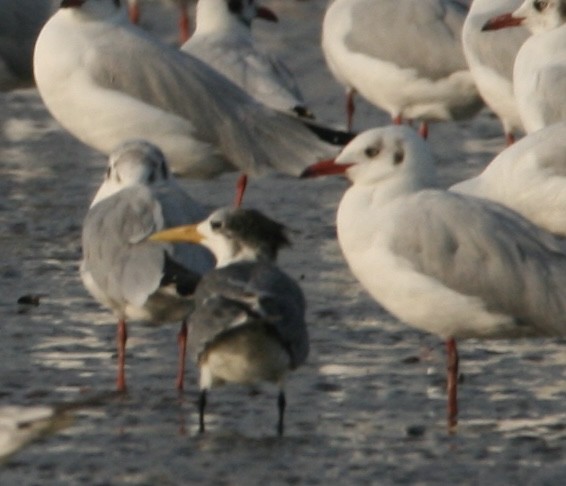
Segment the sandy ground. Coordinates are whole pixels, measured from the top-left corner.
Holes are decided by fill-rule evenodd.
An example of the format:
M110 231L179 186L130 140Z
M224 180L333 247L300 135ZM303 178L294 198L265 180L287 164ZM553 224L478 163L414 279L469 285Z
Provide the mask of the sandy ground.
M338 179L300 181L276 175L252 182L244 204L260 209L289 226L294 245L282 255L281 266L301 282L308 300L312 352L307 364L289 378L286 436L275 437L276 391L269 388L253 398L237 387L211 392L206 435L197 434L196 373L192 366L188 372L188 388L180 398L174 389L177 327L130 326L128 361L129 392L126 397L113 397L115 365L114 319L85 293L78 275L81 224L91 198L102 178L106 159L68 135L47 113L35 89L0 95L0 219L1 223L0 302L2 370L0 377L0 405L65 403L102 398L74 412L68 427L31 444L1 466L0 483L7 485L327 484L499 484L563 484L566 471L565 344L556 340L509 342L467 342L460 345L463 380L460 390L460 424L455 435L446 434L443 382L444 349L437 338L412 330L384 312L353 279L342 258L335 238L334 211L347 183ZM320 119L336 124L343 123L343 92L327 72L319 47L320 25L326 1L271 0L267 3L281 16L278 27L257 25L256 33L266 46L282 55L297 75L307 99ZM469 122L433 126L430 140L438 157L443 185L477 173L504 144L499 125L487 111ZM208 182L184 181L190 193L211 208L232 203L234 174ZM359 104L356 129L386 124L388 118L367 104ZM38 307L20 314L15 300L28 293L45 294ZM170 11L158 20L175 23Z

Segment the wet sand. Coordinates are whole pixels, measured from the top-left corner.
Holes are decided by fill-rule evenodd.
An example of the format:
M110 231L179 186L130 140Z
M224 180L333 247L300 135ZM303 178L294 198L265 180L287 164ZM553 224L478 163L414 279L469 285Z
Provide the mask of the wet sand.
M110 313L96 304L84 290L78 274L81 224L92 197L103 176L106 158L72 138L51 118L34 89L0 95L0 219L3 229L0 238L0 301L2 368L0 375L0 403L25 405L88 402L72 413L68 426L27 446L0 467L0 484L11 485L342 484L474 484L562 484L566 475L565 342L556 340L461 342L460 421L456 435L449 435L445 428L444 349L440 340L407 327L381 309L351 276L336 242L334 216L347 182L333 178L303 181L274 174L251 182L244 205L260 209L289 227L293 246L281 254L280 266L300 281L307 297L312 350L307 364L289 377L286 431L284 438L276 438L276 389L265 387L254 397L240 387L221 388L210 393L206 434L198 435L196 371L189 366L186 391L180 397L174 389L177 324L159 327L131 324L127 360L128 394L120 397L113 395L115 372L115 323ZM264 2L280 15L280 26L256 26L257 36L286 59L318 118L337 125L343 123L343 92L325 68L319 46L320 24L326 1L273 0ZM477 173L505 144L498 122L486 111L469 122L433 126L430 141L438 157L443 186ZM184 181L186 189L210 209L231 203L236 175L228 174L210 182ZM387 116L360 101L355 129L387 124ZM21 314L16 302L20 295L44 294L39 305ZM88 404L89 397L102 398Z

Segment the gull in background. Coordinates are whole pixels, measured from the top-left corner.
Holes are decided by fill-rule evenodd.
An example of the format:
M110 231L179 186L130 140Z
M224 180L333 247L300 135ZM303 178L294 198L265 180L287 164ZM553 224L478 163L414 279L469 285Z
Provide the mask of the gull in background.
M252 385L264 381L277 383L280 389L278 400L279 418L277 428L279 435L283 434L285 405L284 381L288 372L296 368L306 360L309 350L309 338L304 318L305 304L303 293L297 283L276 266L275 261L280 248L289 244L283 226L255 210L233 209L221 209L214 212L202 223L168 230L154 234L150 239L160 241L200 243L210 249L218 259L216 269L204 275L195 292L195 309L190 318L189 327L190 338L189 351L200 367L200 385L199 416L200 432L204 431L204 414L208 389L226 383L238 383Z
M513 144L517 134L524 131L513 92L513 67L516 55L519 49L529 35L525 28L511 29L489 32L482 31L485 22L495 16L516 8L521 4L523 0L473 0L470 9L463 26L462 37L463 47L467 62L478 89L485 102L498 117L502 123L507 145Z
M0 91L33 86L33 50L36 39L43 25L59 5L60 0L0 0Z
M293 112L300 116L312 116L306 107L303 97L293 76L289 70L280 60L261 51L256 47L251 30L251 23L256 18L274 22L278 20L276 16L271 10L259 5L253 0L244 1L224 0L199 0L196 11L196 28L192 36L180 49L198 58L225 76L257 100L267 106L282 111Z
M487 31L508 27L525 26L532 34L523 44L516 57L513 73L514 92L522 122L527 133L532 133L542 128L566 119L566 59L566 0L543 1L539 0L526 0L512 13L502 14L487 21L483 28Z
M201 61L170 46L163 44L129 22L119 0L62 0L61 9L46 23L39 36L34 53L34 68L39 93L50 112L67 130L86 144L107 154L125 140L144 139L156 144L164 153L173 171L180 176L196 178L210 178L227 171L239 171L243 174L257 176L272 170L298 176L307 165L335 153L334 143L345 143L351 136L311 123L271 109L260 104L231 82ZM237 202L241 200L246 180L244 176L238 187ZM332 143L321 140L319 136L328 138Z
M505 338L566 336L566 244L506 207L483 199L461 195L434 188L436 181L433 156L429 147L415 132L406 127L393 126L363 132L344 148L336 160L316 165L306 171L307 176L344 173L352 183L340 202L337 215L338 241L351 270L371 296L402 321L418 329L436 334L446 340L448 356L448 427L453 428L457 422L457 390L458 360L456 338Z
M125 369L125 354L127 335L126 320L140 320L155 324L173 321L182 321L179 337L179 363L176 388L183 389L187 328L186 319L193 306L190 298L202 274L213 268L214 260L209 251L197 245L171 245L148 242L146 238L157 230L198 221L205 217L205 211L185 193L172 177L163 154L158 148L144 141L129 141L112 151L106 176L93 201L84 221L82 237L83 255L80 270L82 280L86 288L97 301L113 311L118 320L117 333L118 366L117 390L126 390Z
M346 87L348 92L347 109L349 128L353 112L353 94L358 93L374 105L387 112L395 123L416 119L421 121L421 135L427 137L429 121L457 120L475 115L484 106L466 62L461 43L461 31L468 8L455 0L432 0L428 1L400 0L334 0L328 8L324 17L322 31L322 48L328 67L339 82Z
M481 174L453 185L450 189L452 191L492 200L513 209L523 216L546 230L562 237L566 237L566 122L560 122L529 134L512 146L507 148L491 161Z

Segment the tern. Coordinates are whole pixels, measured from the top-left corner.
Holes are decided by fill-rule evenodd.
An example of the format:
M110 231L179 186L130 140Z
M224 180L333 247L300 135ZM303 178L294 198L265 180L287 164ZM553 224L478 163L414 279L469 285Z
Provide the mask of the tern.
M238 383L252 385L264 381L273 382L279 385L278 405L279 417L277 427L278 434L283 435L285 405L284 381L288 372L295 369L306 360L309 350L309 340L305 317L305 299L302 291L296 282L276 266L275 261L279 249L289 244L282 225L251 209L222 209L214 212L202 223L161 231L150 237L155 241L200 243L210 249L217 259L216 269L204 275L195 292L195 309L190 318L189 327L189 352L200 367L199 428L204 433L204 414L208 389L226 383Z

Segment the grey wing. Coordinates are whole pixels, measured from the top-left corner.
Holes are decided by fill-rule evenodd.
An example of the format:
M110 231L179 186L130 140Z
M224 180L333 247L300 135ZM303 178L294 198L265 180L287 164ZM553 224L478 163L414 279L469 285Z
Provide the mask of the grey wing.
M233 83L198 59L168 46L160 44L148 37L143 32L125 27L110 38L100 40L88 63L92 75L101 86L123 92L135 98L189 120L196 130L196 137L218 147L220 151L235 167L252 175L257 175L271 168L287 174L298 175L311 163L334 153L333 147L317 138L310 130L292 116L264 107ZM122 45L122 49L116 49L116 43Z
M193 353L198 354L208 342L225 330L253 321L266 322L273 326L281 340L290 352L294 366L300 365L307 357L309 348L308 335L304 319L305 305L303 293L297 284L275 266L257 263L232 264L216 270L204 276L195 293L196 310L191 317L191 331L195 347Z
M139 186L126 189L98 203L90 209L84 221L82 237L83 253L83 269L90 274L97 286L113 304L112 307L119 308L128 303L141 307L150 295L158 289L162 280L165 261L165 246L144 241L147 236L159 229L156 223L155 211L160 211L147 188Z
M466 11L460 4L438 0L407 0L385 1L364 0L356 4L352 10L352 29L345 40L349 49L395 64L402 68L415 69L418 74L434 80L448 76L454 72L467 69L461 42L461 33Z
M526 325L537 335L566 335L564 320L566 301L562 295L566 285L566 244L505 207L479 199L438 191L424 191L413 197L404 209L402 217L405 223L396 227L392 247L393 251L409 261L419 271L440 281L445 285L464 294L481 298L490 310L514 316L518 324Z

